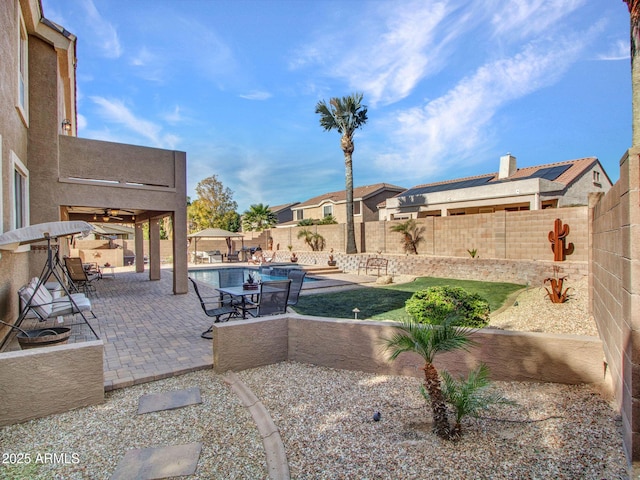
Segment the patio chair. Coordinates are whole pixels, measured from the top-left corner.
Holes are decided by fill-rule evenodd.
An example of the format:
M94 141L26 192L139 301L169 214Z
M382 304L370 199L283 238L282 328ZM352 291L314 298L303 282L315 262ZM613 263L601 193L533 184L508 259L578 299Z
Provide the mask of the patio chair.
M291 285L289 297L287 304L289 306L294 306L298 303L299 296L303 283L305 277L307 272L301 269L293 269L288 272L288 277L291 281Z
M193 278L189 277L189 279L192 283L196 294L197 295L204 313L209 317L215 318L214 323L216 323L229 320L230 318L238 316L238 312L234 305L228 304L223 304L218 296L204 297L200 294L197 284ZM200 337L207 339L213 339L211 334L213 326L211 326L208 330L202 333Z
M261 283L260 288L259 301L251 308L245 310L251 315L255 317L286 313L287 303L291 286L291 280L286 280L266 281Z
M88 295L91 292L95 292L95 287L93 284L94 281L100 278L100 274L87 272L84 268L81 257L64 257L65 267L69 278L77 291L81 291Z

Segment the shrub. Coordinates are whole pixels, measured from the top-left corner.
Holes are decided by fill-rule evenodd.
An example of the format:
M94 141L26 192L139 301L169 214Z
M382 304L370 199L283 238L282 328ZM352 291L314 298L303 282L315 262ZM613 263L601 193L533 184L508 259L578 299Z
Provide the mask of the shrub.
M444 286L436 286L415 292L405 305L405 310L417 323L440 324L448 317L453 316L458 317L453 324L473 328L481 328L487 325L489 320L489 303L477 294L472 294L460 287Z

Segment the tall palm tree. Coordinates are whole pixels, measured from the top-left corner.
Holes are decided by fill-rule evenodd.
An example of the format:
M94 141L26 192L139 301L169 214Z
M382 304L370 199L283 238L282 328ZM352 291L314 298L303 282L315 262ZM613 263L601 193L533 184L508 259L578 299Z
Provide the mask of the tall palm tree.
M425 376L424 387L430 400L433 418L433 431L439 436L446 439L451 439L451 430L448 419L448 413L444 395L442 389L439 374L433 363L435 357L438 353L447 352L459 349L466 349L473 344L470 335L473 330L453 325L455 318L450 317L439 324L428 324L418 323L412 320L408 320L395 328L399 331L390 338L384 340L387 350L391 352L390 359L394 360L403 352L414 352L421 356L425 362L423 369Z
M362 104L363 94L355 93L341 98L331 98L328 104L323 100L317 103L315 113L321 114L320 123L325 131L337 130L341 135L341 148L344 152L346 176L346 208L347 240L346 253L358 253L355 241L355 234L353 208L353 181L352 156L354 149L353 137L356 130L367 122L367 107Z
M628 5L630 16L630 33L632 88L632 146L640 145L640 58L638 58L640 53L640 0L624 0Z
M251 205L249 209L245 211L242 217L242 223L244 231L257 231L259 232L270 229L277 224L277 216L268 206L261 203ZM272 242L269 231L267 231L267 244L266 248L272 249Z

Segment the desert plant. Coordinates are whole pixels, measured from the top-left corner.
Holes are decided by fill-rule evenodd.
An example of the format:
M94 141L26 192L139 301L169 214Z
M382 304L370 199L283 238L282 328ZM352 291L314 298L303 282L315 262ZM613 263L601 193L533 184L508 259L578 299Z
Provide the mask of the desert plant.
M478 250L476 249L478 248L472 248L474 249L469 249L466 251L470 254L471 258L476 258Z
M424 388L428 395L433 417L433 431L442 438L449 439L451 434L451 429L449 424L447 407L441 385L439 373L433 363L437 354L462 349L466 349L473 344L470 336L473 330L454 326L454 318L450 317L439 323L418 323L412 320L406 320L399 326L395 327L397 331L391 338L384 339L386 349L391 352L390 360L395 360L401 353L414 352L421 356L425 363L423 369L425 377L424 382Z
M311 226L315 224L315 220L313 219L303 219L299 221L298 220L297 226Z
M554 267L554 276L544 279L544 284L549 283L551 289L545 287L546 292L552 303L564 303L568 298L568 292L571 288L569 287L563 290L563 285L564 281L567 277L566 276L560 277L559 274L559 269L558 266Z
M406 312L416 321L420 323L439 323L453 314L457 315L456 325L463 325L467 327L481 328L487 325L490 311L489 303L476 293L470 293L462 288L445 285L446 286L436 286L415 292L406 302L405 307Z
M424 231L424 227L419 227L414 219L409 219L407 221L391 227L391 231L402 234L402 242L405 252L409 253L418 254L417 245L423 240L422 235Z
M325 240L323 236L318 233L314 233L307 229L303 229L298 232L297 238L303 238L305 242L311 247L312 251L323 251L325 244Z
M318 221L317 225L323 225L336 224L338 223L334 216L332 215L326 215L325 217Z
M471 371L466 379L463 377L455 378L445 370L441 371L443 394L446 402L451 405L454 411L455 422L450 432L451 439L459 439L462 435L461 421L465 416L478 417L481 411L486 409L495 404L503 404L514 405L515 403L495 392L487 391L490 385L489 368L482 362L478 367ZM426 401L430 400L429 394L424 387L420 390Z

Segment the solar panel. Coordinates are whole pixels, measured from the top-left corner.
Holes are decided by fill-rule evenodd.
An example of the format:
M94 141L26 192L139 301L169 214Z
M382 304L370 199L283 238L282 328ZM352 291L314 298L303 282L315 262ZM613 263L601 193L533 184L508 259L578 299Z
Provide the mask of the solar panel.
M556 180L557 178L565 172L573 165L568 164L567 165L563 165L551 167L540 169L533 173L529 178L541 178L552 181Z
M431 185L410 189L401 195L403 197L446 191L464 188L469 188L484 185L488 183L492 176L477 178L441 184Z

